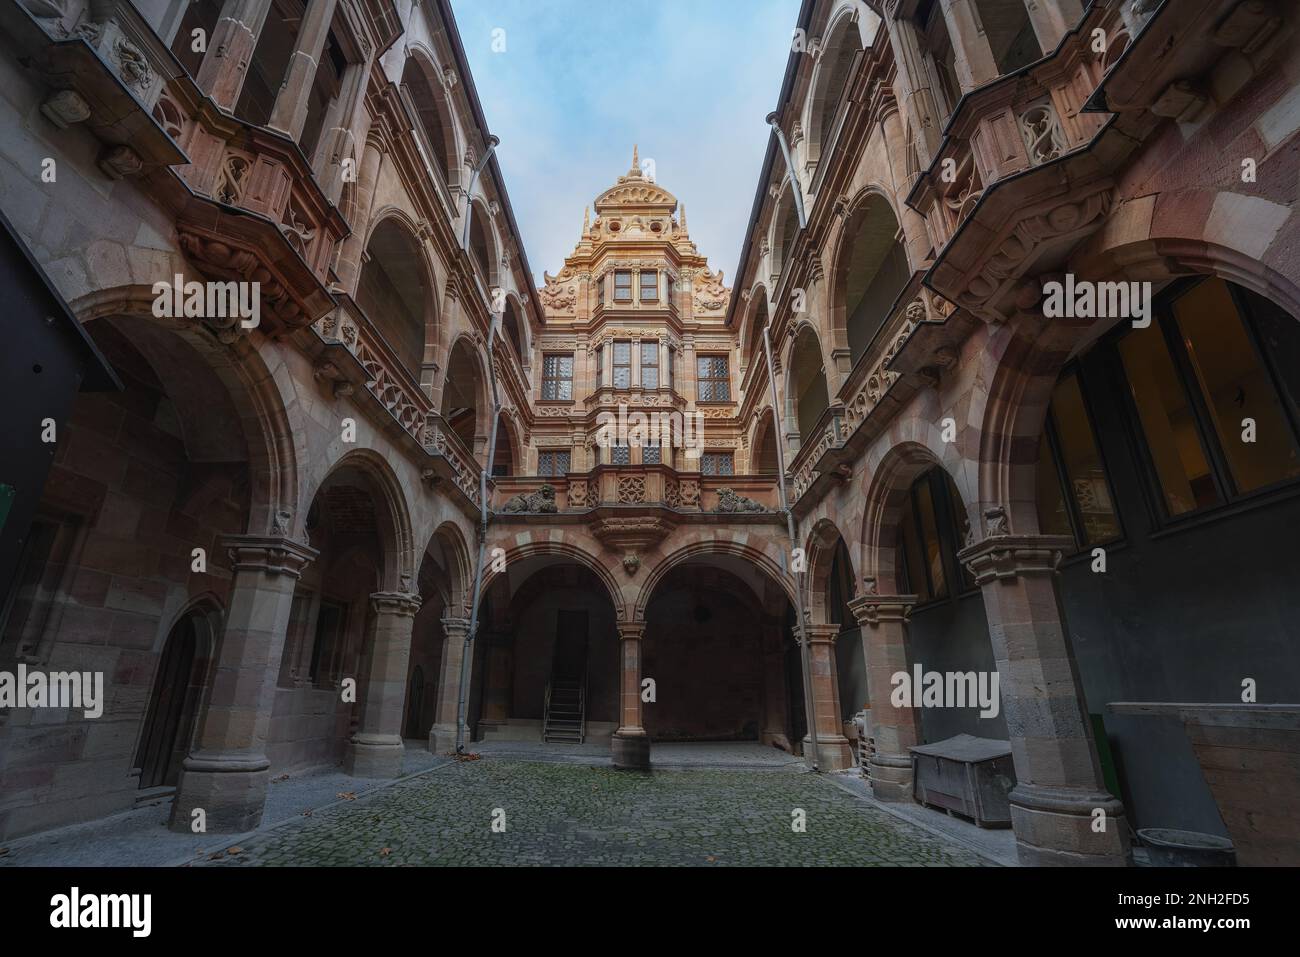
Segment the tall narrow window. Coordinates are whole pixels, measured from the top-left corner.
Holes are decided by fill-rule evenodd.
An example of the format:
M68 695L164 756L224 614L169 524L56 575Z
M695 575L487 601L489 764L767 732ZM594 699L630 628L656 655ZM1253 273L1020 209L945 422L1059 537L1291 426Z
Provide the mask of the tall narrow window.
M659 345L657 341L641 342L641 384L643 389L659 389Z
M697 361L699 401L730 401L728 358L724 355L698 356Z
M214 30L219 20L222 3L218 0L192 0L186 7L180 25L171 45L171 51L186 69L191 77L197 77ZM203 31L203 49L195 50L196 43L195 30Z
M1055 388L1040 444L1039 474L1037 478L1040 530L1048 534L1062 534L1074 537L1079 546L1091 546L1116 540L1122 535L1107 476L1077 375L1071 372L1063 375Z
M647 445L642 447L642 463L648 465L656 465L661 464L661 447L658 445Z
M265 126L269 120L297 43L299 29L304 17L304 3L300 0L273 0L258 38L239 99L234 110L236 116L254 125Z
M549 354L544 357L542 400L572 400L573 359L572 355L561 355Z
M301 149L308 160L312 160L320 139L329 110L341 92L343 75L349 66L336 31L332 29L328 34L315 75L308 102L308 110L300 140Z
M948 598L953 592L955 582L957 594L975 588L972 576L957 560L956 556L965 539L968 522L959 494L949 475L937 466L919 477L907 493L905 507L899 518L898 567L901 572L901 585L918 596L921 603Z
M653 302L658 300L658 273L653 270L642 270L639 274L639 293L641 302Z
M631 271L615 270L615 287L614 298L616 302L630 302L632 299L632 275Z
M613 345L613 387L620 389L630 388L631 382L631 343L627 341L616 341Z
M603 344L595 348L595 385L598 390L604 383L604 354L605 352Z

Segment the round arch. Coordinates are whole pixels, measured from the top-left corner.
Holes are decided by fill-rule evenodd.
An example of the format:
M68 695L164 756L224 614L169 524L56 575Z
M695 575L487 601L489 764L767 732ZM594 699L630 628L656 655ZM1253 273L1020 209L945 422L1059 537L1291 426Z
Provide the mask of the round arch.
M449 345L445 372L441 388L439 410L450 428L457 434L471 454L479 454L490 433L491 421L490 381L486 357L479 337L468 331L457 335Z
M401 484L388 461L375 450L357 449L348 452L332 463L317 482L306 501L314 505L322 490L342 477L359 476L374 508L382 563L379 578L382 591L410 593L416 586L416 566L413 534L409 507Z
M633 606L633 620L644 621L645 610L657 586L671 570L686 561L703 557L723 555L741 559L757 567L770 581L781 589L792 605L797 604L794 583L782 569L784 557L775 545L769 543L759 547L721 539L701 541L683 545L656 564L640 587Z
M614 608L616 621L626 621L624 597L621 588L614 579L609 568L594 556L578 546L562 542L540 541L518 545L505 551L506 566L529 559L550 557L577 564L593 572L604 587L606 595ZM489 565L484 571L483 592L486 595L489 587L504 571L495 571Z
M404 64L399 85L406 90L427 144L436 154L430 158L448 186L460 185L461 156L453 108L440 77L433 53L418 42L408 46L409 54Z
M788 383L786 401L788 406L786 418L797 422L801 445L812 438L814 427L829 406L830 391L826 376L827 364L820 337L812 323L804 319L793 331L784 364Z
M500 246L488 206L483 199L477 197L471 200L472 207L469 243L471 257L482 272L485 284L490 289L500 286Z
M856 194L832 247L829 294L829 324L832 332L848 346L852 365L861 358L890 314L890 308L911 277L905 245L900 241L901 225L893 203L882 188L873 185L865 187Z
M847 3L836 12L828 24L810 83L804 128L808 131L808 148L810 160L819 160L834 122L856 56L865 46L864 38L859 28L860 15L854 3Z
M286 403L262 357L250 338L243 335L227 345L192 321L155 318L151 310L156 297L151 286L133 285L97 290L69 303L79 322L85 325L118 317L181 340L195 352L220 381L237 414L250 470L251 497L246 525L248 534L300 536L305 518L298 509L304 466L298 462L294 437L300 431L291 420ZM177 389L179 395L191 394L193 389Z
M847 553L847 542L836 525L829 518L821 518L811 528L806 539L805 548L808 572L807 582L808 604L813 624L832 624L831 610L828 598L830 581L837 551L842 546ZM849 560L849 576L851 581L856 581L850 555Z
M984 350L989 395L981 421L971 423L979 428L978 508L1004 506L1011 531L1027 535L1039 531L1034 481L1037 446L1054 386L1066 362L1082 347L1102 333L1094 324L1048 321L1039 317L991 335ZM1189 233L1137 236L1125 233L1125 242L1083 255L1073 270L1078 275L1116 280L1159 281L1195 275L1214 276L1241 286L1274 302L1294 317L1300 317L1300 288L1293 277L1284 274L1255 252L1203 239L1200 224L1191 221ZM1211 209L1214 201L1187 196L1188 208Z
M390 206L373 219L365 246L366 256L358 280L356 299L360 307L381 330L397 352L399 361L418 382L427 357L438 348L437 284L433 268L415 225L404 211Z

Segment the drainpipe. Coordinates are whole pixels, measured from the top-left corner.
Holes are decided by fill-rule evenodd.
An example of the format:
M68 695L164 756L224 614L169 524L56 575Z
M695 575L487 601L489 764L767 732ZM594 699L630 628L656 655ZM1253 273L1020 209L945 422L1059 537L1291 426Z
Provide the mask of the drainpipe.
M818 771L818 739L815 718L815 706L813 698L808 643L806 639L804 597L804 573L795 573L796 584L796 638L800 648L805 702L806 719L810 746L804 760L811 771ZM769 377L774 416L776 449L778 461L778 493L781 512L785 514L788 534L792 550L799 547L793 514L788 504L785 485L786 477L785 456L782 438L781 411L784 407L781 403L776 381L770 334L770 317L763 329L763 342Z
M497 441L501 406L492 354L502 315L490 306L492 318L487 341L487 362L492 402L492 422L485 466L480 470L480 517L478 531L478 549L472 599L470 624L465 639L462 656L459 685L456 740L456 753L464 753L467 734L467 703L474 641L479 622L479 614L486 556L487 530L491 515L487 493L488 479L493 466ZM479 175L500 143L496 136L490 136L487 150L472 172L467 193L467 203L461 247L468 253L472 209L472 191Z
M766 120L773 130L776 136L784 158L788 179L790 180L798 217L800 230L804 229L807 223L801 184L795 173L791 153L783 131L778 122L778 113L774 111L767 115Z

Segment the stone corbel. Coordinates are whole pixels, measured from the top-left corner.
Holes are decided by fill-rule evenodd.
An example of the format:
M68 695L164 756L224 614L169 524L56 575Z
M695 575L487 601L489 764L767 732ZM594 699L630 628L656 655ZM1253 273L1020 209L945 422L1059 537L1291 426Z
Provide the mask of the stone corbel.
M1066 552L1074 546L1073 539L1068 536L1038 535L1015 535L1010 532L1004 507L996 504L985 511L986 537L975 542L973 528L966 546L958 552L957 559L969 569L977 584L982 586L992 581L1004 581L1028 574L1054 574Z

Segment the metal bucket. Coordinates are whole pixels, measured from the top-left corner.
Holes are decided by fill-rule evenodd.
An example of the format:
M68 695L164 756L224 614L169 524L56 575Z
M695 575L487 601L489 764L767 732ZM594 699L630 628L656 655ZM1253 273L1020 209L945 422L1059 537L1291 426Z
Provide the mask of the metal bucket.
M1144 828L1137 831L1138 836L1148 849L1151 866L1172 867L1227 867L1236 866L1235 848L1231 840L1216 835L1169 828Z

